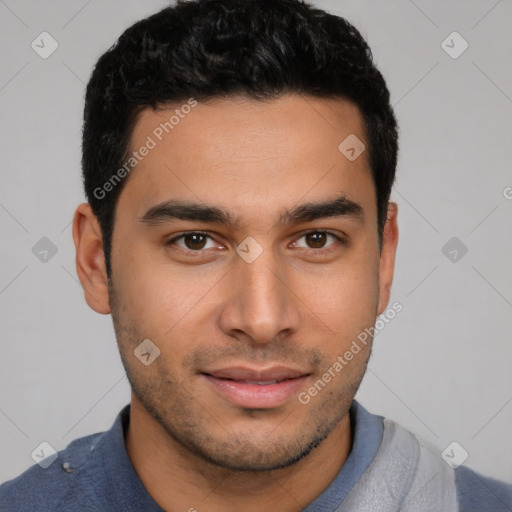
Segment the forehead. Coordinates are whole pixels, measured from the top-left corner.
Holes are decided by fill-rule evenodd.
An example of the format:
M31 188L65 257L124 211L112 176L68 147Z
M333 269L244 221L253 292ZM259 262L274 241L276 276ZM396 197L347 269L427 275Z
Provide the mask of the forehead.
M353 103L340 99L321 99L296 95L287 95L277 99L263 102L244 98L218 99L206 102L174 104L158 110L147 108L138 115L132 134L130 150L140 153L144 146L151 148L132 170L120 200L140 214L147 207L170 198L189 199L261 216L265 212L283 207L291 207L301 200L319 200L343 194L371 207L376 198L366 150L355 160L347 158L342 141L358 141L368 147L362 117L359 110Z

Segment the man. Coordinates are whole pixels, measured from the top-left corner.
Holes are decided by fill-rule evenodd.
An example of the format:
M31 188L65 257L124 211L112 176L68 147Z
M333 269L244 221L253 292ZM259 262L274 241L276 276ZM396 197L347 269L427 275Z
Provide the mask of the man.
M397 128L384 79L374 65L367 44L351 24L297 0L199 0L179 3L131 26L97 64L87 88L83 137L83 174L88 203L78 206L73 223L77 270L89 306L100 314L112 314L119 350L133 394L109 431L73 441L46 470L37 465L0 487L0 510L83 511L395 511L512 510L512 487L461 467L453 471L440 457L439 451L392 421L372 415L353 399L367 367L377 316L396 314L401 305L389 303L398 235L396 205L389 200L397 159Z

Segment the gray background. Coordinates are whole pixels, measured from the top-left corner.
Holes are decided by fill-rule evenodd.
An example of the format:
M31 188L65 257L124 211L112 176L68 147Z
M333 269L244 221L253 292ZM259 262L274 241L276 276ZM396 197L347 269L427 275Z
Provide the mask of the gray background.
M465 464L491 476L512 481L512 385L510 332L512 327L512 202L503 191L512 186L512 29L512 1L488 1L316 1L315 4L350 19L367 38L389 86L401 128L401 149L397 183L392 198L399 203L400 239L392 301L402 302L404 310L376 337L372 359L358 398L369 410L396 420L442 449L455 440L470 454ZM130 23L167 5L165 1L55 1L1 0L0 5L0 104L1 108L0 273L1 354L0 365L0 481L10 479L34 463L29 454L44 440L59 450L75 438L109 428L120 408L129 401L129 387L119 358L110 316L100 316L87 307L76 276L70 224L75 206L84 199L80 175L80 130L84 86L96 60ZM30 46L42 31L48 31L60 46L48 59L42 59ZM440 45L451 32L458 31L470 46L455 60ZM43 263L31 249L44 236L58 248L56 254ZM469 249L453 263L441 250L455 236ZM459 42L448 40L454 52L461 48Z

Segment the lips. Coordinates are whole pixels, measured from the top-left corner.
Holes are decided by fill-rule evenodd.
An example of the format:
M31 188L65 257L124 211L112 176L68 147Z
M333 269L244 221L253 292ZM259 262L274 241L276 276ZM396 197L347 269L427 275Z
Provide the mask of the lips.
M241 382L246 384L261 385L259 386L275 384L278 382L282 382L282 380L270 380L266 381L238 381L236 382ZM229 379L227 380L231 380L233 379Z
M210 375L215 378L258 383L263 382L282 381L288 379L293 379L301 376L307 374L307 372L303 372L288 367L278 366L262 369L252 369L244 367L231 367L208 371L203 373Z
M232 404L243 408L260 409L267 409L282 406L303 387L309 375L308 373L300 370L282 366L276 366L268 368L259 369L244 367L229 367L204 371L202 375L213 390L223 398Z

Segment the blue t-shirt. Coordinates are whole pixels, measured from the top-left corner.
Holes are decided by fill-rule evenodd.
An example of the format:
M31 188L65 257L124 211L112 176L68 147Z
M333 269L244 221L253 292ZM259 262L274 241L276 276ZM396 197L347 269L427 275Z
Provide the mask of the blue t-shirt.
M72 441L45 470L36 464L14 479L0 485L0 512L163 512L162 508L154 501L141 482L128 456L125 445L125 433L130 419L130 404L120 411L109 431L91 435ZM371 463L380 445L383 432L382 417L371 414L354 399L350 412L353 440L351 451L341 470L326 490L305 508L303 512L320 512L333 511L340 505ZM460 512L512 512L512 486L483 476L467 468L459 467L455 472Z

